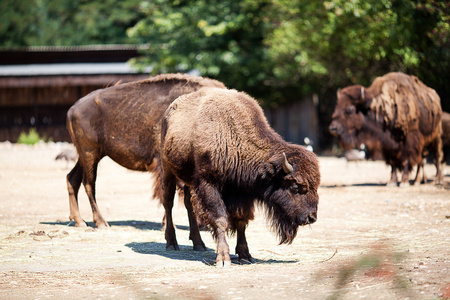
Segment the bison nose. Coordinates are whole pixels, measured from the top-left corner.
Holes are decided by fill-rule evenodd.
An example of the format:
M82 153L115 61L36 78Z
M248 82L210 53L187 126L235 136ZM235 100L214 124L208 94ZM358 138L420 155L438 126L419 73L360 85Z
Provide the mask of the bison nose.
M309 213L302 214L299 219L300 226L301 225L306 225L311 224L315 222L316 222L317 218L317 212L307 212Z
M317 218L317 214L318 213L315 212L307 214L306 218L306 222L307 224L311 224L315 222L316 222Z
M340 125L339 127L337 123L332 122L329 127L329 130L331 134L336 135L336 136L340 134Z

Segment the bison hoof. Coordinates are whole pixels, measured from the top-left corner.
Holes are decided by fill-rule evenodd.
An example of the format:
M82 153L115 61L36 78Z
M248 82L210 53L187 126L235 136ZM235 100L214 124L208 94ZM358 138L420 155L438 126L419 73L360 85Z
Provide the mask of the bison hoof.
M75 227L83 227L81 228L86 227L87 227L87 224L83 221L81 222L77 222L75 223Z
M175 251L180 250L178 245L166 245L166 250L169 251Z
M399 187L404 188L409 187L410 186L409 182L401 182L399 186Z
M230 268L231 266L231 260L228 260L224 261L217 261L216 263L216 267L219 268Z
M249 259L239 259L239 264L242 265L246 265L255 263L254 259L250 257Z
M102 229L109 228L109 224L106 222L99 222L95 223L97 228L100 229Z

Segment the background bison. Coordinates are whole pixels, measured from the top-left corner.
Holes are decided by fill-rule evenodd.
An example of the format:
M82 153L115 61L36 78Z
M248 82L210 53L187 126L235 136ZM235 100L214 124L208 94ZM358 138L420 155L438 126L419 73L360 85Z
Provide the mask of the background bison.
M246 94L231 90L212 88L206 88L197 92L182 96L172 103L165 113L162 123L161 142L164 183L164 205L167 213L172 208L176 182L177 178L191 188L195 212L210 225L217 240L217 255L216 262L218 267L231 265L229 249L225 236L228 230L238 233L236 251L240 260L252 261L246 239L245 232L248 222L254 218L254 201L263 204L282 243L291 243L297 233L298 226L314 223L317 217L318 191L320 180L318 161L314 154L300 146L287 143L270 127L258 103ZM177 247L174 228L172 226L171 236L166 236L168 246Z
M214 80L194 76L177 74L166 74L140 81L115 86L95 91L77 101L70 109L67 114L67 125L70 135L79 155L76 165L67 176L67 182L70 206L70 219L75 221L76 226L87 226L80 216L77 195L82 181L89 199L93 214L93 221L97 227L105 227L109 225L102 216L97 205L95 197L95 183L98 163L104 156L108 156L122 166L131 170L156 172L160 171L159 153L160 131L160 120L165 110L174 99L181 95L195 91L206 86L225 88L223 84ZM154 193L157 198L161 195L160 186L157 179ZM197 224L192 224L191 230L195 230Z
M413 166L420 164L425 151L429 151L434 155L437 172L436 177L436 184L441 184L442 180L440 164L442 153L441 130L441 118L442 112L440 104L440 99L436 92L422 83L417 77L399 73L389 73L384 76L376 78L368 89L358 85L347 87L337 93L338 99L329 129L332 134L338 137L339 143L345 151L355 147L359 143L367 141L378 140L384 160L392 167L390 183L397 184L397 170L404 171L401 181L402 185L409 182L409 174Z

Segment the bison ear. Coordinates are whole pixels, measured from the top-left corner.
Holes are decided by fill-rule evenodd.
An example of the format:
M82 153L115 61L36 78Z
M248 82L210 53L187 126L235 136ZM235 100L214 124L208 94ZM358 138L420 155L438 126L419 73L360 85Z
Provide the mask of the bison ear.
M270 180L274 177L276 173L276 169L272 163L263 162L257 169L257 175L259 179L264 181L269 180Z

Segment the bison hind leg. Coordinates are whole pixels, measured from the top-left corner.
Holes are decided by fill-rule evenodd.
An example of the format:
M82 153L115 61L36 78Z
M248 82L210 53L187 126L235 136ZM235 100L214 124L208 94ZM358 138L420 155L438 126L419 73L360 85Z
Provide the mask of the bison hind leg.
M246 226L247 228L248 221L244 220L241 220L237 222L233 222L236 227L237 231L237 235L236 254L238 255L239 259L239 263L242 264L254 263L254 260L251 255L249 251L248 245L246 239L245 232Z
M239 258L239 263L242 264L254 263L254 260L250 254L246 238L245 231L250 220L254 220L254 202L243 195L239 195L227 199L227 208L229 209L231 216L231 231L236 232L237 238L237 242L235 250Z
M75 165L73 169L69 172L66 178L69 197L69 201L70 211L69 219L74 221L76 227L86 227L87 225L81 217L79 210L78 199L78 192L81 185L82 180L83 176L83 170L81 165L79 161Z
M201 238L201 236L199 230L198 222L193 210L193 206L191 200L191 196L190 189L189 187L185 185L184 188L184 203L188 214L189 222L190 233L189 238L193 243L193 247L194 251L205 251L207 250L205 245Z
M169 172L163 173L163 204L165 211L165 221L166 219L165 228L166 250L170 251L173 250L179 250L179 248L176 237L175 228L173 222L172 214L174 199L176 188L176 180L175 176Z

